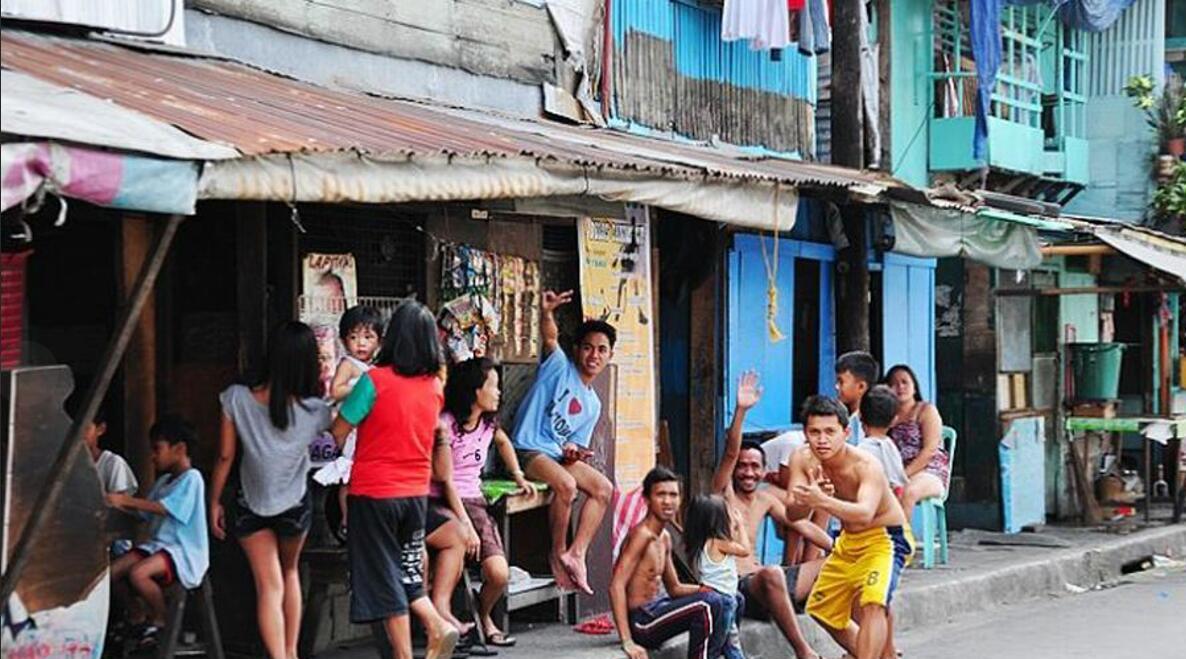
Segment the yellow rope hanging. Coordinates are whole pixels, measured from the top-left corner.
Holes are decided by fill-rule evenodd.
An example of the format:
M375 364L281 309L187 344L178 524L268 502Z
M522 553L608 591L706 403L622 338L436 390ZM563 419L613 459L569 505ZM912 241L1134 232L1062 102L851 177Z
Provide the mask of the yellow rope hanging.
M764 235L759 231L761 251L767 275L767 296L766 315L768 339L772 343L778 343L786 338L779 328L777 323L778 311L778 291L777 278L779 261L780 201L781 184L776 183L774 197L774 228L773 233L774 243L772 260L767 254Z

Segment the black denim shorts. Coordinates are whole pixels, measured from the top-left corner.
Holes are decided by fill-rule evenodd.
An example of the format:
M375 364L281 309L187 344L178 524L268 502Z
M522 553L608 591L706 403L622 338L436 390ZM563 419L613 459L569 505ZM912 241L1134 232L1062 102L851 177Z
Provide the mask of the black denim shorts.
M306 493L298 505L272 516L260 516L250 510L239 495L235 498L231 513L231 534L237 538L243 538L265 529L271 529L278 537L287 538L300 536L309 533L312 521L312 499L310 490L306 488Z

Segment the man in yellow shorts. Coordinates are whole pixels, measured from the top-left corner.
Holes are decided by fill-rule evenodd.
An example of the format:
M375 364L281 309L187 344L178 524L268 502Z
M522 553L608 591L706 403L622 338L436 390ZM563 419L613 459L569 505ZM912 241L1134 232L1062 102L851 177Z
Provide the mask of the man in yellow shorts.
M904 513L877 458L846 443L849 413L837 400L815 395L806 400L801 411L807 443L795 451L789 463L790 477L787 506L788 518L797 519L806 516L813 509L822 509L841 521L843 529L823 567L808 598L806 612L823 625L843 648L858 659L881 658L889 632L888 610L902 570L912 553L913 543ZM852 620L853 602L859 603L860 628Z

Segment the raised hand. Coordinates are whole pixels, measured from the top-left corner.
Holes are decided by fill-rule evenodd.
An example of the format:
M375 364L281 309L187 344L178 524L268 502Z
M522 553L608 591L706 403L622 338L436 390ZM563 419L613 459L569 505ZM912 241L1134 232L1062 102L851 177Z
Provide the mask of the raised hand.
M570 290L557 293L553 291L547 290L542 293L541 302L542 309L546 312L551 312L563 305L571 302L574 291Z
M759 402L762 395L762 388L759 383L759 379L757 373L753 371L747 371L741 375L738 387L736 399L736 404L739 409L748 410L753 407Z

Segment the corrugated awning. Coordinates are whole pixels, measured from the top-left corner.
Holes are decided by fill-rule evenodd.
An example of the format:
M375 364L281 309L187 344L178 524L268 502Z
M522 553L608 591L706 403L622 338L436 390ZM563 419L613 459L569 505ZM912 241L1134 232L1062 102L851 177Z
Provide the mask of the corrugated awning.
M0 106L0 129L5 133L36 138L61 140L185 160L213 160L239 157L236 149L195 138L167 123L153 119L135 111L77 90L50 83L17 71L3 70L0 74L3 102Z
M1096 228L1095 235L1101 240L1127 256L1167 273L1171 274L1186 282L1186 243L1183 239L1144 228L1110 226Z
M202 198L385 202L579 194L646 203L749 226L773 226L776 206L781 229L793 224L798 186L834 188L871 196L903 184L883 174L743 153L613 131L534 120L521 120L319 87L221 59L5 30L0 37L2 66L110 101L176 127L200 139L233 147L243 158L207 164L198 195ZM411 175L417 185L402 185L398 179Z

